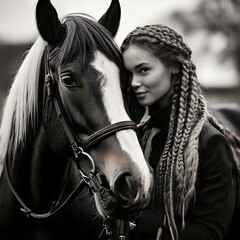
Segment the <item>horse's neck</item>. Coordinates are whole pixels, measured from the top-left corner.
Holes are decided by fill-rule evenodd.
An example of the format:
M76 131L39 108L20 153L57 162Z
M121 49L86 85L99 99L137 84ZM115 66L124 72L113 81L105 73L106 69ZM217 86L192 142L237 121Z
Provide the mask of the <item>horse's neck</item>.
M39 209L46 210L43 208L50 208L49 204L52 204L52 202L58 200L62 190L68 173L69 165L72 162L67 159L65 159L55 153L49 145L45 135L43 126L41 126L39 133L34 144L31 158L30 173L29 179L31 195L31 201L34 208Z

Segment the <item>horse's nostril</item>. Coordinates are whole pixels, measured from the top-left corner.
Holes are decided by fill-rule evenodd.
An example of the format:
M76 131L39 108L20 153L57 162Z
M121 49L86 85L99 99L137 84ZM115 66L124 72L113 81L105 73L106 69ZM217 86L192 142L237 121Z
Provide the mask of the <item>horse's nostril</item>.
M119 200L123 202L127 202L132 201L136 198L138 190L138 185L135 178L128 172L126 172L119 175L118 176L115 181L113 190Z
M147 194L145 193L143 193L143 200L147 199Z

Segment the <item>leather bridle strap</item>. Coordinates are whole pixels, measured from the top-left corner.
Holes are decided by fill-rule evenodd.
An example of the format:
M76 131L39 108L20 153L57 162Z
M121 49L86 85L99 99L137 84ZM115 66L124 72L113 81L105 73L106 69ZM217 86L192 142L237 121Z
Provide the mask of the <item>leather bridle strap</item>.
M136 124L132 121L120 121L122 122L118 122L101 129L95 133L91 135L88 139L83 142L82 141L82 145L86 150L90 148L90 147L104 138L105 138L119 131L123 130L132 129L136 130L137 129Z
M20 204L21 206L21 211L27 215L38 219L50 217L64 207L74 200L81 190L86 186L93 187L91 184L92 180L97 180L95 172L95 165L93 160L89 154L82 149L88 149L101 140L119 131L129 129L137 130L136 124L132 121L123 121L115 123L111 125L107 126L93 134L86 140L81 143L81 147L78 145L70 128L67 120L61 107L60 101L58 96L54 90L54 79L51 73L49 65L49 52L46 48L46 55L45 68L46 74L45 81L48 97L53 100L57 115L61 122L64 130L68 138L75 156L78 161L76 161L77 166L79 170L82 175L82 179L69 196L62 204L58 206L54 205L50 211L46 213L42 214L35 213L29 208L26 205L17 193L13 184L11 180L8 162L8 157L5 162L6 166L6 175L9 186L12 192ZM91 172L90 176L85 176L79 167L79 161L81 161L81 157L87 157L92 163L93 168Z
M45 65L46 73L45 82L47 89L48 97L52 98L54 103L55 108L58 116L62 124L64 130L68 138L75 156L77 159L79 156L79 154L84 153L83 149L88 150L91 146L95 144L104 138L105 138L119 131L128 129L132 129L136 130L137 128L136 123L132 121L123 121L112 124L103 128L89 136L86 141L81 141L79 146L75 140L75 139L67 121L67 119L64 112L61 108L61 105L58 97L53 89L54 81L54 79L49 66L48 48L46 51L46 60Z
M112 124L101 129L89 136L85 141L81 141L80 146L77 143L68 124L63 112L61 109L57 96L53 96L53 100L58 117L60 119L61 123L70 143L72 149L76 158L78 158L80 153L84 152L87 150L95 144L105 138L119 131L124 130L130 129L137 130L137 127L135 122L131 121L123 121ZM48 88L52 87L50 81L53 81L52 75L48 74L47 73L46 79L45 81ZM83 151L83 147L84 149L85 151Z
M65 201L60 205L58 207L55 205L53 205L50 211L46 213L37 213L33 212L30 208L29 209L20 197L16 191L14 186L11 180L10 175L8 160L8 157L5 162L6 171L6 175L9 186L12 192L17 200L20 204L21 206L20 210L29 217L30 216L34 218L41 219L47 218L55 214L61 210L65 207L69 205L87 185L86 184L84 180L82 178L81 180Z

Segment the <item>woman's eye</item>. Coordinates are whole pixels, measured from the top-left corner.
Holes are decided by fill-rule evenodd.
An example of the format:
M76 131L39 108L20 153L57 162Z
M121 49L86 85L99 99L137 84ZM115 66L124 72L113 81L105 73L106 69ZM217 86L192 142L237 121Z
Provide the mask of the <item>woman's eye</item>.
M66 76L61 76L61 80L64 86L67 87L76 87L77 85L77 84L70 75L64 75Z
M140 69L139 73L144 74L146 73L151 69L147 68L143 68L141 69Z

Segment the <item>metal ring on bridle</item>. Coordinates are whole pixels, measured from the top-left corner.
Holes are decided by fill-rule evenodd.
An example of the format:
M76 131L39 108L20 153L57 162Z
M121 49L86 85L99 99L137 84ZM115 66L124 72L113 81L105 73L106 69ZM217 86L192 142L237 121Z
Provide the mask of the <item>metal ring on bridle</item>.
M89 174L91 173L94 174L96 170L95 164L94 161L91 156L80 147L77 147L78 151L77 155L75 151L75 157L76 157L75 159L77 167L82 176L85 180L89 180L90 178L90 176L87 176L83 170L82 169L80 164L80 160L81 162L83 158L87 158L90 162L92 167L92 169L90 169Z

